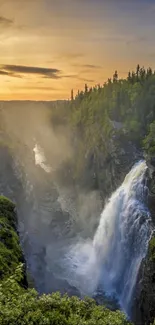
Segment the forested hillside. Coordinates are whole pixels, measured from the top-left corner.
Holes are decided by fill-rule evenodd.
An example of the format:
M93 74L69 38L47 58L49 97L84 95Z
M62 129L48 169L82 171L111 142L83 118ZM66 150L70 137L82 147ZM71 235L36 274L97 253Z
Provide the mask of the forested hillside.
M116 70L113 79L109 79L103 86L99 85L89 89L85 84L85 90L78 93L71 102L70 106L71 114L70 114L73 125L79 128L82 137L89 148L95 151L98 148L103 149L106 154L108 154L108 145L107 140L112 138L113 133L117 133L117 134L133 141L142 149L143 146L151 152L153 144L151 141L151 136L153 132L153 124L155 117L155 72L153 72L151 68L146 69L142 68L138 65L135 72L129 72L126 79L121 79L120 80ZM150 144L149 148L146 144Z
M54 108L52 105L52 118L53 126L61 124L67 125L72 129L73 135L73 144L75 152L74 158L69 164L70 173L67 177L68 181L71 176L75 182L78 181L85 186L91 186L96 189L100 189L103 193L109 195L114 189L117 177L122 171L122 165L124 165L124 173L128 172L127 166L130 167L137 158L142 158L144 150L151 158L154 154L155 146L154 134L155 128L155 72L150 68L146 69L137 65L136 71L129 72L126 79L120 79L116 70L112 79L110 79L102 85L97 85L90 89L86 84L83 91L79 91L74 97L72 89L71 94L71 100L62 104L56 103ZM107 170L103 170L103 166L107 166Z

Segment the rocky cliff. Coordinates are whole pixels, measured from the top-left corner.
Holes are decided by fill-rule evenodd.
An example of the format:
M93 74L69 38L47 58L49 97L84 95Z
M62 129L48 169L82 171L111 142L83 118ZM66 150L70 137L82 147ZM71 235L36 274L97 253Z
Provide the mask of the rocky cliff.
M155 317L155 233L154 229L155 223L155 167L152 159L147 159L147 163L149 168L148 171L148 186L149 190L148 197L148 206L151 214L152 220L152 236L149 243L148 252L146 257L143 261L140 268L133 302L133 318L136 325L144 325L153 324Z
M140 268L136 289L134 302L133 313L133 319L135 324L138 325L144 325L153 324L153 323L155 316L155 237L152 237L151 242L150 240L149 246L148 253L146 257L143 261Z

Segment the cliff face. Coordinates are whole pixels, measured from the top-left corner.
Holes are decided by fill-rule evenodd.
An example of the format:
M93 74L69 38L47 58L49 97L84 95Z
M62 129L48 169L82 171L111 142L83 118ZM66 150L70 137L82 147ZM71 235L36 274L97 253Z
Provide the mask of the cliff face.
M113 133L110 138L105 141L104 139L104 147L100 146L94 146L90 148L86 144L82 151L79 143L83 143L81 138L75 138L75 144L74 159L66 166L66 170L63 165L62 168L63 172L65 176L64 169L66 172L66 183L73 180L79 185L79 187L83 188L87 191L88 190L96 190L100 191L102 199L104 205L106 199L120 186L124 179L126 175L130 170L136 161L137 162L141 159L143 159L143 155L141 151L137 149L136 145L131 141L129 139L127 135L123 131L113 130Z
M133 311L133 319L136 325L146 325L153 324L153 322L155 318L155 237L153 237L150 242L149 244L149 248L148 253L145 259L143 260L139 273L135 295Z
M154 232L150 241L149 244L148 252L146 257L143 261L140 268L136 287L135 292L133 304L133 319L136 325L144 325L153 324L155 317L155 232ZM149 160L147 163L149 168L148 173L148 186L149 190L148 199L148 206L151 214L152 220L152 226L155 227L155 168Z
M109 197L122 183L126 175L130 170L133 166L135 162L139 161L142 157L142 155L136 148L132 142L125 138L123 140L123 133L119 136L116 132L116 135L109 142L108 155L105 157L104 153L99 153L98 158L97 156L97 161L94 161L96 180L98 187L102 194L102 197L105 198Z

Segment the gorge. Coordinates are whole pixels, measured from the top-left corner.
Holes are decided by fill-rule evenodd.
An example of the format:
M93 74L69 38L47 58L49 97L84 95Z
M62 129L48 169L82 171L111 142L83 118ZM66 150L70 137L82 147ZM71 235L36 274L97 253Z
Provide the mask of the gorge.
M155 299L155 275L154 226L155 222L154 187L154 127L153 123L154 115L154 109L150 103L150 112L147 105L147 118L148 124L145 129L144 117L139 110L138 102L142 105L140 90L137 91L135 102L132 98L125 99L126 91L122 82L118 80L98 89L90 90L71 101L58 102L1 102L0 115L0 194L6 196L15 203L17 210L19 236L27 266L28 279L31 278L29 285L35 288L40 295L58 291L62 294L67 292L69 296L76 296L83 299L85 295L94 298L99 305L104 304L112 310L120 309L137 325L148 325L154 321L155 315L154 303ZM107 113L106 90L111 91L111 99L116 93L122 96L121 102L131 100L125 116L120 102L115 101L116 107L111 107ZM135 84L144 91L144 85L151 93L151 101L154 94L152 87L154 75L145 80L146 84L141 86L136 79ZM119 122L114 116L119 109ZM129 87L135 89L129 79ZM122 322L112 324L128 324Z

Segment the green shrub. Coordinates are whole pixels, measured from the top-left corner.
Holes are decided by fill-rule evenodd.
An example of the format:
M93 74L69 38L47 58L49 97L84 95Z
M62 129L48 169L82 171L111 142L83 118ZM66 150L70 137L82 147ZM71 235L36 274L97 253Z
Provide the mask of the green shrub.
M70 325L127 325L131 324L126 319L125 315L119 311L113 312L107 309L103 306L97 306L94 300L87 298L84 300L74 297L69 298L67 295L61 296L60 293L56 293L49 295L43 295L39 297L37 293L34 289L30 289L26 290L20 287L18 283L22 276L22 266L19 266L16 270L14 275L2 281L0 285L0 324L3 325Z
M16 231L16 220L15 205L9 200L2 196L0 196L0 279L9 275L13 274L16 268L20 261L22 261L22 251L21 249L18 235Z
M15 211L15 207L14 203L10 201L10 200L3 196L0 196L0 217L2 217L6 218L8 224L14 228L16 229L17 221L16 213Z

